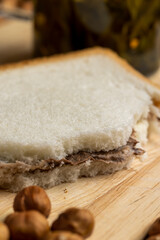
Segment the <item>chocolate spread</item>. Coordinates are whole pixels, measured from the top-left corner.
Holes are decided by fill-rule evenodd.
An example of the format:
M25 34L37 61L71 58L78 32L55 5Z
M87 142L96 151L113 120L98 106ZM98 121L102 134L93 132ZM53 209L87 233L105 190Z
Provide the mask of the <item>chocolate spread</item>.
M136 155L137 156L143 155L145 151L143 149L139 148L136 147L137 141L132 137L130 137L126 145L125 145L114 150L107 151L94 152L80 151L77 153L69 155L65 158L60 160L57 160L53 159L43 160L36 165L31 165L18 161L14 163L10 163L0 164L0 168L4 168L5 167L6 172L10 171L12 168L12 174L14 171L16 175L17 172L29 172L27 171L33 172L37 170L43 171L47 171L57 167L60 167L64 165L71 165L73 166L78 165L84 163L88 161L95 161L108 163L115 162L121 162L126 160Z

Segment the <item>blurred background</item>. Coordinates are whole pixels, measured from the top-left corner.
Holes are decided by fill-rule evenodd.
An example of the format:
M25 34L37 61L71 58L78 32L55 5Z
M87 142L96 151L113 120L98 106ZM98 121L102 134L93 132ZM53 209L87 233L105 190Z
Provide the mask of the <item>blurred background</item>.
M120 56L124 58L138 70L146 75L155 74L160 77L160 71L158 71L160 62L160 0L0 0L0 65L31 58L69 52L95 46L101 46L110 48L117 52Z
M22 60L31 58L33 56L34 40L33 14L33 3L32 1L10 0L0 0L0 64L8 63ZM28 16L28 18L24 17Z

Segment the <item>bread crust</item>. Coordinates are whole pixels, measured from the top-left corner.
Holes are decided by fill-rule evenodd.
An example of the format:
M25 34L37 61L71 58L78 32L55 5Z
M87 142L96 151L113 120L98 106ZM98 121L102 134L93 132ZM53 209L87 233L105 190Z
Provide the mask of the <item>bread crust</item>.
M152 86L158 88L156 89L160 90L160 86L155 83L152 82L146 77L136 70L130 65L129 65L127 61L118 56L118 54L111 50L106 48L98 47L92 47L94 48L89 48L68 53L55 55L49 57L45 57L28 60L25 60L17 63L7 64L0 66L0 71L10 70L13 69L18 68L22 68L28 66L30 66L39 65L39 64L56 62L67 61L71 59L74 59L85 56L89 56L99 54L108 56L115 61L124 68L131 73L136 76L144 82Z

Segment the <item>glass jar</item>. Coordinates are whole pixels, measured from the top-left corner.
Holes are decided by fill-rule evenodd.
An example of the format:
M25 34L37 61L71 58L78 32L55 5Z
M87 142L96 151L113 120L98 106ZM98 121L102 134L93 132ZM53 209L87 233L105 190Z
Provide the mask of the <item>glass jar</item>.
M160 43L160 26L159 22L160 16L160 0L80 0L37 0L35 3L35 56L45 56L53 54L62 53L86 48L96 46L101 46L113 49L121 56L125 58L137 69L143 73L146 74L150 73L158 68L159 64L160 50L159 51Z

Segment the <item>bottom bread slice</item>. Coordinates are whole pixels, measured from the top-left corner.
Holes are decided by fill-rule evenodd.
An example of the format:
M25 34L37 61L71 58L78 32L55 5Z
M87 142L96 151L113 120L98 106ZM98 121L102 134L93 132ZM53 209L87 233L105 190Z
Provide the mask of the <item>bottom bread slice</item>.
M79 177L93 177L97 175L101 175L108 174L118 171L129 166L131 162L135 157L139 157L144 154L144 150L137 147L137 141L132 137L130 137L126 145L121 147L117 149L106 152L103 151L91 153L87 152L78 152L77 154L73 154L59 161L53 159L43 160L39 164L32 166L19 161L12 163L0 163L0 187L7 189L13 192L19 191L24 187L31 185L38 185L45 188L49 188L64 182L72 182L76 181Z

